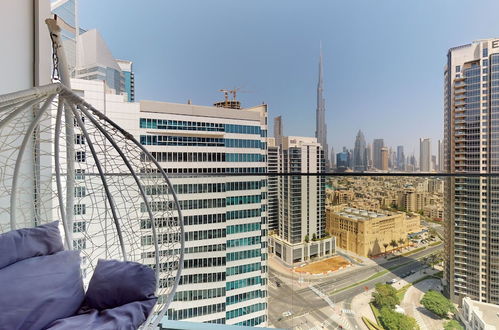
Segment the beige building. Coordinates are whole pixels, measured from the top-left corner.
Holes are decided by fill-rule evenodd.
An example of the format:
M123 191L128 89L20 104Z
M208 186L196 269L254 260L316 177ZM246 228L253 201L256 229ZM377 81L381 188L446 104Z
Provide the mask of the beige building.
M350 207L335 207L326 209L326 231L336 238L336 242L337 246L362 256L368 257L378 255L386 251L384 244L388 244L386 252L395 248L389 245L394 239L400 247L406 244L408 233L420 232L420 219L419 215L409 215L402 212L398 212L378 211L374 212ZM404 244L398 241L404 239Z
M332 202L334 205L345 204L354 200L355 196L354 192L351 190L334 190L332 193Z
M389 169L389 164L388 159L389 161L389 155L388 148L384 147L382 148L381 149L381 168L379 169L386 171Z

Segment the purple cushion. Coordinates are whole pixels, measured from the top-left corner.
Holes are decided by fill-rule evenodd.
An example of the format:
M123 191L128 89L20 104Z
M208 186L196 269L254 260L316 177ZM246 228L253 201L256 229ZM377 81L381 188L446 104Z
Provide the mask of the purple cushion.
M20 329L44 329L55 320L71 316L77 312L84 298L84 291L81 276L79 251L62 251L51 255L35 257L19 261L0 270L0 329L7 329L11 330Z
M84 310L93 309L102 310L124 305L133 302L151 299L155 299L156 282L155 273L152 269L144 265L134 262L125 262L114 260L104 260L100 259L98 262L88 288L82 308Z
M49 326L48 330L72 330L76 329L81 330L117 329L126 330L136 329L144 322L154 306L156 302L156 299L149 299L149 300L134 302L118 307L111 309L107 309L99 312L95 309L89 311L83 314L76 315L68 318L58 320L54 322Z
M32 228L28 228L11 231L0 235L0 259L0 269L21 260L33 257L53 254L64 249L60 233L58 227L58 221Z

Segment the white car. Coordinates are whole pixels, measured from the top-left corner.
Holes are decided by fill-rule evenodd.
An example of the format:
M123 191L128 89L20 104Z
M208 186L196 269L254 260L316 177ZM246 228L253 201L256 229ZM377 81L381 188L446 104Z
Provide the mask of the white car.
M287 317L292 315L292 312L290 311L286 311L282 313L283 318L284 317Z

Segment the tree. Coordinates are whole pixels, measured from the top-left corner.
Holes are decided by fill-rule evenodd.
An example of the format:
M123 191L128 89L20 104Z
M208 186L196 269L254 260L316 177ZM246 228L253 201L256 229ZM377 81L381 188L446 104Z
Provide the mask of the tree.
M312 237L312 241L316 241L317 240L317 236L316 233L313 233Z
M400 246L404 245L405 241L403 238L400 238L398 241L398 242Z
M439 292L433 290L429 290L423 297L421 300L421 304L427 309L431 311L437 315L441 317L447 317L449 312L455 312L454 304Z
M450 320L444 324L444 330L464 330L463 326L461 326L461 325L458 321L454 320Z
M304 240L306 243L309 243L309 235L307 235L309 234L305 235Z
M385 254L386 252L386 250L389 245L388 243L383 243L383 245L385 249Z
M372 295L374 305L378 308L389 307L387 308L394 309L395 305L399 304L400 301L397 295L397 290L393 286L386 284L378 283L375 287L375 291Z
M419 328L415 319L411 317L405 315L394 311L386 307L383 307L380 312L380 321L384 329L391 330L415 330Z
M396 240L392 240L390 243L390 247L391 245L394 249L395 248L399 245L398 244Z

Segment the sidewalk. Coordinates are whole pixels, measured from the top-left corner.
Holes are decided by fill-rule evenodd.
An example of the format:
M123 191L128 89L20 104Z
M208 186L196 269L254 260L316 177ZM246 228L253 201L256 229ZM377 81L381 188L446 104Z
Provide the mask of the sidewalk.
M374 289L371 289L358 295L354 297L351 304L355 309L355 314L354 314L356 322L360 325L361 329L369 329L364 323L362 319L363 316L366 317L375 323L376 323L375 317L369 304L372 299L372 294L374 291Z
M425 292L429 291L431 289L438 290L440 286L440 280L434 279L428 279L420 282L408 289L401 304L401 306L405 311L407 315L415 318L421 330L430 329L442 329L445 320L435 316L424 308L420 303L420 301Z

